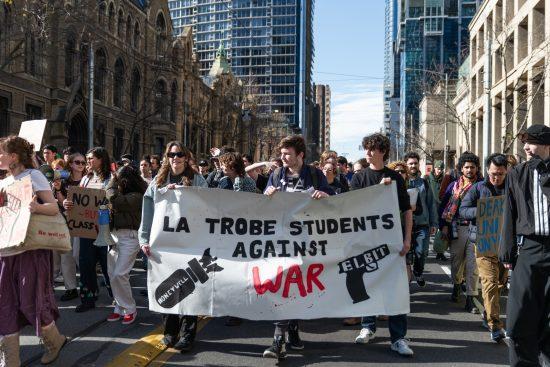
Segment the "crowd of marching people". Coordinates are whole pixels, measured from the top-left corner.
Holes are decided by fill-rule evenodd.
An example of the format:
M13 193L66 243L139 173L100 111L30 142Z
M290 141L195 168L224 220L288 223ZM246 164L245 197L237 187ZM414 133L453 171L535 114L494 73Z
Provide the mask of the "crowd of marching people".
M19 331L30 324L42 339L45 351L41 361L45 365L54 361L68 339L57 329L56 320L60 315L56 304L79 298L80 302L75 311L81 313L94 308L102 284L113 301L114 309L105 317L107 321L130 325L138 316L130 281L130 273L137 258L143 256L145 261L151 253L150 238L155 209L154 197L163 191L186 186L249 192L272 196L280 192L307 192L315 201L374 185L396 183L404 244L399 254L404 257L408 279L423 288L426 284L424 272L430 248L437 261L448 262L446 252L450 253L451 283L450 301L457 302L465 296L465 312L480 313L479 304L483 305L482 319L490 340L497 343L509 337L510 364L514 366L535 366L550 362L550 135L550 128L543 125L532 125L520 136L528 161L519 164L514 157L496 153L483 158L466 151L458 157L456 167L446 170L442 161L435 161L430 172L420 172L421 155L410 151L400 161L388 162L391 147L388 138L381 134L367 135L362 142L366 157L352 163L333 151L322 152L319 162L307 163L305 142L301 136L287 136L280 141L276 157L267 162L255 162L252 156L238 152L230 147L212 148L210 160L198 160L182 142L174 141L167 144L164 154L139 157L124 155L115 162L105 148L95 147L84 153L68 148L60 152L52 145L44 145L40 156L30 143L17 136L0 138L0 177L4 185L29 175L32 183L33 199L28 208L31 213L53 216L59 214L68 215L75 205L67 193L72 186L104 190L111 214L110 226L116 242L113 246L97 246L92 239L71 237L72 252L63 253L42 249L19 251L0 250L0 357L7 366L19 366ZM504 223L498 254L485 255L478 253L476 246L478 203L481 198L504 196ZM378 319L388 320L392 351L410 357L414 353L407 339L407 315L370 315L360 318L351 317L342 321L347 325L361 325L355 343L367 344L375 337ZM186 353L192 349L197 329L197 315L164 315L164 344ZM301 350L308 346L300 338L300 320L291 319L274 322L273 342L262 355L269 358L284 358L287 350ZM507 292L509 272L514 269L508 297L506 326L500 316L501 293ZM62 277L65 291L58 300L54 298L53 283ZM231 316L225 325L239 325L242 320ZM98 265L103 279L98 282Z

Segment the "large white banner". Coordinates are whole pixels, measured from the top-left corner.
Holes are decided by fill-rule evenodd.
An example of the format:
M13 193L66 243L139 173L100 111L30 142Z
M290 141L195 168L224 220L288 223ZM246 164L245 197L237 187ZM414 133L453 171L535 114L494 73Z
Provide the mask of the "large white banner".
M393 315L409 313L409 291L404 258L398 255L402 247L402 235L396 190L394 184L386 186L380 185L314 201L307 193L277 193L272 197L255 194L212 189L188 188L164 190L156 197L155 212L151 234L151 256L148 274L149 306L151 310L164 313L221 316L229 315L256 320L307 319L372 315Z

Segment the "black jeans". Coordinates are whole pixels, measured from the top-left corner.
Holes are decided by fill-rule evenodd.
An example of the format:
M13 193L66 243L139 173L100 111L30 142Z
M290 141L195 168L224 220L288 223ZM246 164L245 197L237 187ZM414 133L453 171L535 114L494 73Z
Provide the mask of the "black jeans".
M183 316L170 314L165 316L164 335L170 335L175 338L182 337L185 335L190 336L193 341L196 334L198 320L198 316Z
M107 270L107 257L108 247L98 247L93 245L94 240L92 239L80 238L80 242L79 263L81 288L80 293L82 302L94 303L94 297L100 292L97 281L96 264L99 262L109 294L112 298L112 293L110 287L110 282Z
M524 239L524 244L520 251L516 265L513 271L511 286L508 298L507 307L508 315L507 319L508 333L511 340L510 350L510 366L539 366L539 357L540 353L550 363L550 237L533 237Z
M298 330L299 327L298 320L279 320L281 321L277 321L273 324L275 325L274 337L283 336L284 338L284 336L289 329L294 330Z

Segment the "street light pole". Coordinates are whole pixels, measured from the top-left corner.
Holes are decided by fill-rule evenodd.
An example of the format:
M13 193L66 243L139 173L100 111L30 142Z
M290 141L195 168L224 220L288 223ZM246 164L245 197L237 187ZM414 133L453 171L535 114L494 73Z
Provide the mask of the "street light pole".
M445 102L444 123L444 145L445 143L444 150L444 169L448 168L447 167L448 161L448 151L449 147L448 136L448 110L447 112L448 106L448 73L445 73Z

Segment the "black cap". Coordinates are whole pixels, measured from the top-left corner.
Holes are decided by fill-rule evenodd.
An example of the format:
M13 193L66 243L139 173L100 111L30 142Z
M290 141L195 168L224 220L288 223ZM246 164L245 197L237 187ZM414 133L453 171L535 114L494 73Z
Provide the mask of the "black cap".
M199 162L199 166L208 166L208 162L206 160L202 160Z
M536 124L530 126L526 131L520 134L520 138L523 143L529 143L543 145L550 145L550 127L540 124Z

